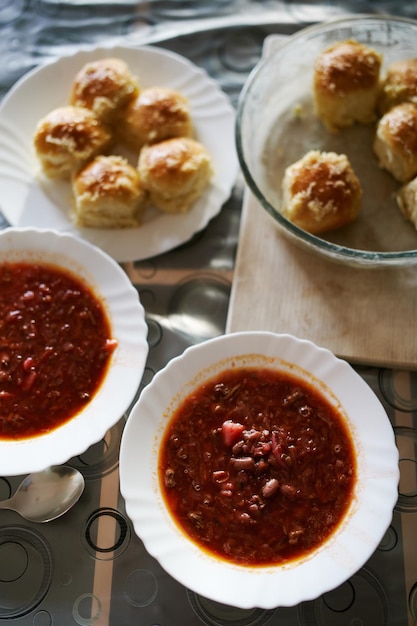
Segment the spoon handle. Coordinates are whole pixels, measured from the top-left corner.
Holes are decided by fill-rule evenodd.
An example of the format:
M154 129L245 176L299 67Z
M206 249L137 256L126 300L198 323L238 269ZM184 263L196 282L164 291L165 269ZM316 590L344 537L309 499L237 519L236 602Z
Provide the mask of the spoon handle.
M13 507L13 498L10 498L2 501L0 501L0 509L16 510Z

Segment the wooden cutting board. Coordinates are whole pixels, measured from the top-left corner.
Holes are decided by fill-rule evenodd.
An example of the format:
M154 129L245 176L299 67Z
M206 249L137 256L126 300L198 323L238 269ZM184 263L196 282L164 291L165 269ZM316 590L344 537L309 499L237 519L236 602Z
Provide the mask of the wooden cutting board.
M245 190L239 242L226 329L227 332L250 330L265 330L288 333L311 340L353 363L411 369L417 368L417 268L366 269L346 266L322 257L297 245L281 232L279 228L248 190Z

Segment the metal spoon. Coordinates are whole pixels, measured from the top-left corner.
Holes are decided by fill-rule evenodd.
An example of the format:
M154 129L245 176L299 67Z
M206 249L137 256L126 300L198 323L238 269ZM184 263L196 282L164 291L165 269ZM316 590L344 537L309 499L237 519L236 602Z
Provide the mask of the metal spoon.
M21 483L12 497L6 500L0 501L0 509L8 509L13 510L29 521L41 523L53 520L67 512L79 499L84 489L84 478L78 470L68 466L53 466L45 470L28 475Z

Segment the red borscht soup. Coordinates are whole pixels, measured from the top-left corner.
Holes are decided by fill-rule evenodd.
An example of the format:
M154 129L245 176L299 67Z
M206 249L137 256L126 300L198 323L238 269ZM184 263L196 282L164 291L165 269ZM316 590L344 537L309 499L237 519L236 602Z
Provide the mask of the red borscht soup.
M40 435L55 429L79 413L95 394L105 375L116 341L112 339L110 324L102 303L89 286L68 271L52 265L35 263L17 262L0 264L0 438L17 440Z
M351 504L356 477L356 463L353 442L344 419L337 409L319 390L303 380L289 374L266 368L243 367L224 371L200 385L182 401L172 416L164 433L159 458L159 479L164 499L176 523L189 538L204 550L220 558L240 565L267 566L285 563L306 556L323 544L340 525Z

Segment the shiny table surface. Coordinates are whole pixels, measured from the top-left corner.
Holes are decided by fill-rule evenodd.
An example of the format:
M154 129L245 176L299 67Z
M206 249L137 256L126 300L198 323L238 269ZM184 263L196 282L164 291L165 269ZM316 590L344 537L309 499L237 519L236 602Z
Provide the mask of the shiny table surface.
M391 525L371 560L346 584L314 601L286 609L246 611L218 605L187 590L170 578L146 552L126 515L119 489L118 462L119 444L126 416L97 445L68 462L83 471L87 489L74 509L62 518L43 526L30 524L11 511L0 512L0 623L41 626L89 625L192 626L200 624L248 626L268 624L272 626L331 624L355 626L410 625L417 621L417 473L417 380L415 372L361 367L357 369L379 396L394 426L401 459L400 494ZM42 0L0 0L0 98L30 69L85 46L104 44L142 45L153 44L176 51L202 67L217 80L234 105L248 73L260 57L264 38L271 33L291 34L303 26L348 12L384 12L416 18L416 3L380 2L293 2L234 0L189 1L109 2ZM229 200L205 229L177 249L154 258L122 265L139 291L148 326L149 355L139 392L168 361L192 344L223 333L225 328L238 239L243 187L240 177ZM9 497L22 477L0 477L0 499Z

